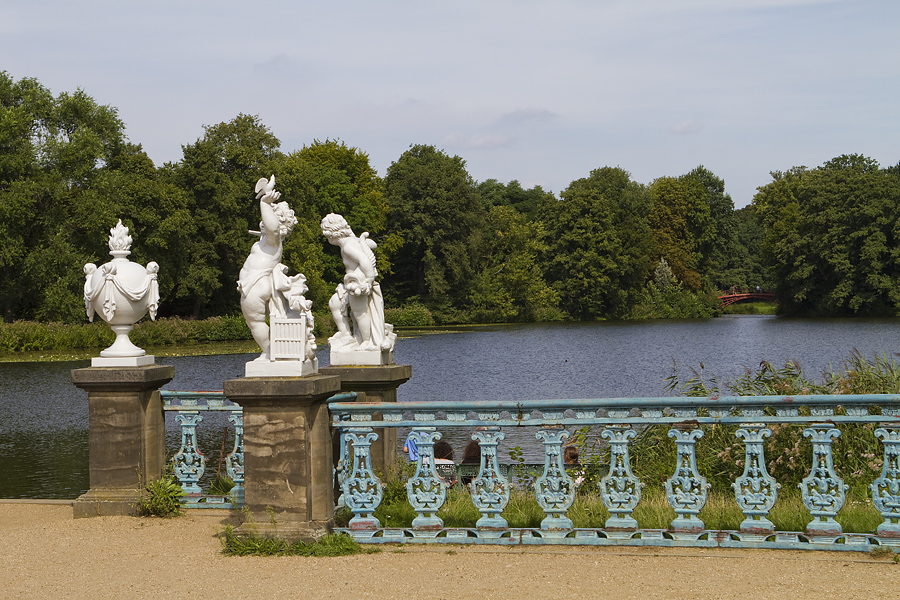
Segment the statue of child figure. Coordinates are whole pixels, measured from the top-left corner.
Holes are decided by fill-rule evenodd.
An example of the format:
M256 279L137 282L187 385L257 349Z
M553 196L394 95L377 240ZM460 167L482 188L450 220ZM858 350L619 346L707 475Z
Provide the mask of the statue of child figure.
M256 185L256 197L259 201L261 216L260 231L249 231L260 239L254 244L239 274L238 288L241 293L241 308L249 329L262 351L256 361L272 361L269 326L266 321L267 317L298 318L303 315L307 317L306 346L306 359L311 360L315 358L315 339L312 333L313 319L310 302L302 295L307 291L305 275L287 276L287 266L282 264L283 239L289 235L298 221L286 202L277 202L282 194L274 190L275 180L274 175L268 180L261 178Z
M330 243L339 247L346 270L343 283L339 284L329 303L338 331L329 340L334 364L335 352L350 351L374 351L379 353L392 350L396 336L391 325L384 322L384 304L380 284L375 280L377 276L376 259L373 250L377 246L374 241L368 239L368 231L356 238L345 219L341 215L330 213L321 221L321 230ZM370 364L357 362L348 364Z

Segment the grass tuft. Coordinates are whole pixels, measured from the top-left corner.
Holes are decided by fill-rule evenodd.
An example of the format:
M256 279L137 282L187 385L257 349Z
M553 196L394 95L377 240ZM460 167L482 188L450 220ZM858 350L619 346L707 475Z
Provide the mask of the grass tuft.
M334 534L325 536L316 542L308 543L302 541L293 543L278 539L255 536L240 536L235 533L233 527L227 525L221 538L223 546L222 553L228 556L288 556L325 557L344 556L360 554L369 554L380 552L380 549L365 549L348 535L344 534Z

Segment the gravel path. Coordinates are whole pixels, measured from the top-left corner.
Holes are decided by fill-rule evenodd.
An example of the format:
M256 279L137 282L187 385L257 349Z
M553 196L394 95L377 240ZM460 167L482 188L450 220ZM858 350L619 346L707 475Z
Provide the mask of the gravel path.
M8 502L0 503L0 598L106 599L179 598L317 599L362 598L480 599L484 598L639 599L747 598L895 598L900 587L900 566L887 557L859 553L632 548L528 548L436 546L388 547L378 554L331 558L270 557L222 557L217 533L223 530L219 518L192 515L173 519L110 517L73 520L71 506Z

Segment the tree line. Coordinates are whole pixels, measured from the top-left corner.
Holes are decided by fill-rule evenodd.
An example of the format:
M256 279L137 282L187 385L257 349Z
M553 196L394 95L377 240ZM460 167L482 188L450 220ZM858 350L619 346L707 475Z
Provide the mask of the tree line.
M883 169L865 156L840 157L817 169L796 168L773 176L748 207L736 211L722 179L702 166L680 176L663 176L645 185L619 167L602 167L573 182L557 196L537 186L526 190L517 182L473 181L463 159L430 145L412 145L379 177L364 151L337 140L315 140L299 150L284 152L276 135L255 116L240 114L230 121L204 127L203 137L183 146L183 159L157 167L139 145L128 140L115 108L99 104L81 90L55 96L34 78L14 79L0 71L0 308L4 320L84 321L82 264L105 261L108 231L120 217L135 239L131 260L160 263L161 315L194 318L235 314L240 304L235 282L260 218L252 190L256 179L273 175L299 221L284 246L284 264L306 275L315 309L322 311L344 271L340 257L321 235L318 222L330 211L343 214L357 234L367 230L378 243L377 253L387 306L427 314L430 322L488 322L707 315L714 311L716 290L765 288L774 290L786 311L823 314L897 314L900 302L897 273L900 196L897 167Z

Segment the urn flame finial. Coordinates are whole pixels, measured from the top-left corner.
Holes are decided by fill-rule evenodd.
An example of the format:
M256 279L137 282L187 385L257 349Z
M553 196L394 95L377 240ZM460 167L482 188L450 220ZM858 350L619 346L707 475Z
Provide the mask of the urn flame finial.
M110 229L109 244L110 252L111 254L121 252L130 253L130 248L133 240L129 234L129 228L123 225L121 219L119 219L117 225Z

